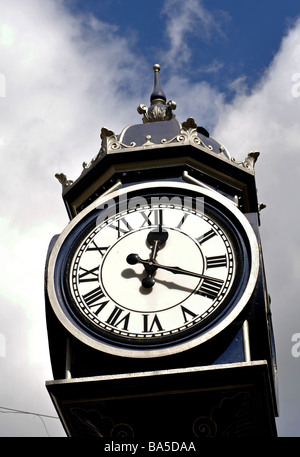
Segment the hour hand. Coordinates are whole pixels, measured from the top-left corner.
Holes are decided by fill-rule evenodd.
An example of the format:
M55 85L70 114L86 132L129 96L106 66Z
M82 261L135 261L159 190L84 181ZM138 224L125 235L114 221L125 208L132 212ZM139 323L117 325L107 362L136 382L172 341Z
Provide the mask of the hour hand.
M162 248L166 242L169 236L168 232L160 227L159 226L159 230L153 230L149 232L147 237L147 241L152 248L151 254L150 256L150 260L154 260L156 257L158 250Z
M148 233L147 240L150 245L151 246L153 246L157 242L160 248L167 240L169 235L167 231L166 230L159 227L159 229L157 230L152 230L152 231Z
M149 259L150 262L154 262L158 253L159 249L163 248L167 240L169 235L167 231L161 227L161 223L157 228L148 233L147 240L148 243L151 247L151 253ZM145 265L145 268L147 275L142 281L143 287L148 288L152 288L155 283L153 276L155 274L156 268L153 268L153 265Z

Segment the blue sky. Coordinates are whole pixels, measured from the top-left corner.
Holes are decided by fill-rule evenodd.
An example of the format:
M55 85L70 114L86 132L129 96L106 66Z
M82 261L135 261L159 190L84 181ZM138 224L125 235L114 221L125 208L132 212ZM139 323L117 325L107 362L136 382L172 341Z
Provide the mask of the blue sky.
M187 45L190 56L184 55L173 60L174 67L164 69L167 75L176 68L178 72L186 74L194 81L204 80L216 86L230 97L235 94L228 87L232 81L243 76L249 90L256 83L271 62L278 50L283 36L294 23L299 13L299 5L294 1L267 0L261 1L215 0L207 1L200 2L191 2L190 29L184 31L182 49ZM185 2L172 1L168 2L155 1L145 2L134 0L127 2L120 0L86 1L75 0L69 2L71 9L77 13L93 13L101 20L117 28L119 36L130 37L133 51L145 57L149 63L158 60L163 64L165 50L171 49L172 43L168 29L187 9Z
M114 0L91 1L67 0L11 0L0 2L0 145L1 163L0 258L5 266L0 276L0 436L65 436L44 386L45 381L52 378L48 349L44 308L43 273L47 249L52 236L62 231L68 220L61 196L61 187L53 175L61 171L71 179L76 179L82 171L82 164L96 156L100 147L100 131L103 126L111 129L117 134L129 124L142 122L136 108L141 103L148 104L153 85L153 63L161 64L161 81L168 100L173 99L177 104L175 115L181 123L191 116L222 143L237 160L243 160L250 151L259 150L261 154L255 167L259 200L267 205L261 216L261 231L269 291L272 298L272 307L279 371L280 416L277 421L279 436L300 436L298 387L300 375L300 353L292 349L300 332L299 279L300 272L299 219L297 201L300 166L299 150L300 140L300 6L297 1L199 0L156 0L151 2ZM33 412L53 417L29 415L24 412ZM2 407L23 411L16 413Z

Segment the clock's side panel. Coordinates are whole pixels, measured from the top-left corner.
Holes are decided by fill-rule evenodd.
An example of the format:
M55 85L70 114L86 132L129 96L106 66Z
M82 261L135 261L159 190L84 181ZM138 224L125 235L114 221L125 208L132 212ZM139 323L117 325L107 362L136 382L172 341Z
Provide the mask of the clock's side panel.
M65 378L66 362L66 354L68 334L55 315L51 306L47 290L48 280L48 270L49 260L53 247L59 236L60 235L55 235L51 240L48 249L45 266L44 290L45 296L45 305L49 350L50 358L54 379L61 379Z

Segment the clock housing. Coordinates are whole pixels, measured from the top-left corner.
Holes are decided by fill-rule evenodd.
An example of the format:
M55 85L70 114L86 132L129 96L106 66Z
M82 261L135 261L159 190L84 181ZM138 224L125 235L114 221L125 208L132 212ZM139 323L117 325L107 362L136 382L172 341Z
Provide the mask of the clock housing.
M167 356L191 349L212 339L237 319L244 310L254 292L259 270L259 250L256 237L248 221L232 202L213 191L188 184L158 181L130 186L97 200L73 219L56 242L49 259L48 274L48 293L53 311L61 323L71 335L94 349L118 356L138 358L150 358ZM168 234L168 240L158 250L154 265L144 264L130 265L126 257L135 253L146 262L150 260L152 248L147 239L160 230ZM156 282L151 288L143 287L142 281L149 276ZM173 267L178 267L179 271L174 272Z

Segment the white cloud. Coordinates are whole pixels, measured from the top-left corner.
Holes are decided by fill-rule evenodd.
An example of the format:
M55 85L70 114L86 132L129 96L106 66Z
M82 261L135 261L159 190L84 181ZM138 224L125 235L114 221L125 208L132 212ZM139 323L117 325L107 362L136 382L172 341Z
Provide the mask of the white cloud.
M253 146L253 137L258 138L261 146L280 145L283 155L296 150L297 139L299 139L298 124L300 104L298 99L293 94L293 85L292 76L300 70L300 23L298 22L288 35L283 39L281 47L270 66L250 95L239 94L233 102L224 108L223 116L219 120L215 130L217 134L230 142L237 153ZM289 151L284 152L288 143Z
M177 104L177 107L175 113L178 120L182 122L189 117L193 117L198 125L201 125L210 131L216 122L216 118L221 115L224 105L224 96L206 82L200 81L201 82L191 84L188 77L180 76L175 73L170 79L164 87L168 99L170 98L174 99Z
M222 22L228 19L224 12L219 11L218 18L211 11L204 7L202 0L187 0L183 2L179 0L166 0L164 3L163 14L167 16L166 25L166 34L169 44L169 48L168 52L164 54L164 58L169 66L177 66L179 61L181 66L191 59L191 51L187 43L187 37L192 36L205 41L212 39L216 36L225 38L221 26Z
M43 276L47 250L51 237L62 230L68 219L61 196L61 187L54 176L56 172L66 172L70 179L76 179L82 171L81 164L85 161L89 162L98 152L100 145L100 129L104 125L119 131L128 123L126 109L130 107L137 118L136 108L140 102L143 82L138 79L136 69L144 58L136 59L130 51L130 43L113 28L91 16L73 16L66 10L62 1L48 0L28 0L24 2L13 0L0 4L1 27L0 32L1 82L5 81L5 93L1 93L0 104L1 203L0 220L1 245L0 250L2 269L0 281L0 333L5 337L7 357L0 357L1 374L0 405L55 414L44 386L46 376L51 379L44 308ZM22 433L23 423L16 420L14 434ZM0 414L0 421L5 420L4 414ZM36 389L40 389L40 393L33 395ZM121 85L124 90L119 93Z
M67 13L62 2L47 0L41 2L34 0L23 2L13 1L1 3L2 39L3 44L0 49L2 67L6 82L6 97L1 99L0 128L0 138L2 162L1 174L10 177L5 187L4 212L9 210L12 198L19 199L20 205L16 206L14 212L22 215L22 220L32 220L33 214L39 219L37 208L41 209L45 197L51 198L49 194L55 172L65 171L73 179L81 173L80 164L84 161L88 161L98 152L100 144L99 134L101 126L111 118L111 128L119 129L124 124L126 115L117 103L125 102L130 93L125 91L118 100L110 94L116 94L123 81L127 82L128 90L136 87L137 95L141 87L134 71L139 62L130 52L128 43L105 24L91 17L79 17L75 18ZM23 190L34 189L30 196L31 203L25 202L26 194ZM23 209L26 205L27 217ZM59 184L55 182L59 193ZM44 211L40 219L44 219Z
M293 74L300 72L300 21L294 27L283 40L279 51L262 79L250 95L240 94L232 104L223 107L223 113L214 131L214 136L224 143L234 157L241 161L251 150L259 150L261 154L256 165L256 173L259 199L268 205L261 215L261 231L269 292L272 298L273 320L279 365L279 383L281 403L280 433L286 436L300 436L296 425L291 425L289 415L293 413L293 403L297 397L297 383L290 381L291 372L299 378L300 372L299 362L291 357L291 340L292 334L299 331L300 325L299 290L300 264L298 183L300 179L300 131L299 127L300 111L300 98L295 97ZM289 389L285 386L290 385Z

